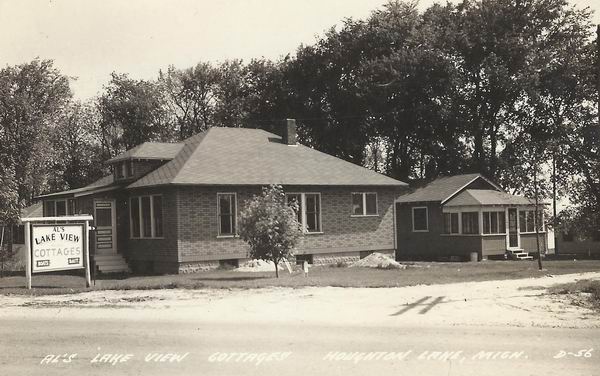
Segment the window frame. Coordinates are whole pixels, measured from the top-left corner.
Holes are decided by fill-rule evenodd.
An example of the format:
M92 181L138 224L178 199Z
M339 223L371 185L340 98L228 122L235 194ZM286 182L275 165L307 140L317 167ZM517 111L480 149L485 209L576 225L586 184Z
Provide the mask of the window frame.
M449 211L447 212L443 212L443 234L446 235L460 235L461 233L461 213L458 211ZM457 230L456 232L452 232L452 215L456 215L457 225ZM450 232L446 232L446 215L450 215Z
M65 214L60 216L65 216L74 215L74 213L69 209L75 209L75 205L72 207L69 205L72 200L74 201L74 199L70 199L66 198L64 199L45 200L43 203L43 215L46 216L55 217L59 217L57 214L57 202L64 202L65 204ZM47 210L46 203L51 204L54 210L53 215L48 215Z
M481 222L482 226L480 231L482 235L490 236L497 235L507 235L506 223L507 225L506 214L505 210L499 211L501 210L481 210L482 216ZM496 216L496 232L492 231L492 223L491 216L492 214ZM489 222L490 232L488 233L486 232L485 219L486 214L490 215L489 216ZM504 227L500 230L500 224L499 217L503 217Z
M535 209L530 209L520 210L519 208L517 218L518 216L518 228L520 234L536 234L536 226ZM541 221L541 225L539 231L541 233L545 232L544 217L544 213L543 209L538 211L540 216L539 220ZM525 222L524 227L525 231L521 231L521 213L524 213L524 218ZM529 212L532 220L533 219L532 231L528 231L529 218Z
M461 220L461 234L466 235L481 235L482 233L482 224L479 222L482 222L482 216L480 216L480 211L461 211L460 222ZM476 214L476 221L474 222L477 227L474 232L465 232L465 214Z
M217 219L217 238L231 238L239 236L238 232L237 219L238 208L237 199L237 192L217 192L217 207L216 211ZM233 228L233 232L229 234L221 234L221 223L220 200L220 196L224 196L226 195L233 195L233 199L234 207L233 213L231 213L232 218L231 222Z
M351 192L351 217L379 217L378 202L378 197L377 192ZM362 214L355 214L353 209L353 203L354 195L362 195ZM375 195L375 214L367 214L367 194Z
M429 232L428 210L428 206L416 206L411 208L412 228L412 232ZM423 229L419 230L415 229L415 218L414 213L415 215L415 210L419 210L417 209L425 209L425 219L426 229Z
M130 178L134 176L135 174L134 165L133 160L128 160L124 162L125 164L125 178Z
M323 234L322 213L322 201L320 192L285 192L286 203L288 203L288 196L300 196L301 201L299 204L300 215L303 234L313 235L316 234ZM306 195L318 195L318 207L319 205L318 220L319 226L318 231L308 231L307 227L306 204Z
M129 199L129 239L133 240L154 239L164 239L164 198L162 194L149 194L147 195L131 196ZM144 236L144 222L142 206L142 197L150 197L150 212L149 214L151 226L151 236ZM161 197L162 213L161 225L162 227L162 236L156 236L156 225L154 213L154 198L159 196ZM139 237L133 237L132 202L135 199L139 200L138 201L139 229Z

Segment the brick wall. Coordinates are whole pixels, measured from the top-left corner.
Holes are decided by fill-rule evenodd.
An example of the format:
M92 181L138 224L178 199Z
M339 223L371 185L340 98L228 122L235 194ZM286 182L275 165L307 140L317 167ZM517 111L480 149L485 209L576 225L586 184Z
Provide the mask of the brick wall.
M366 189L354 187L285 187L286 192L321 192L321 202L322 234L306 234L296 252L300 254L328 254L342 252L355 252L373 250L394 250L393 202L402 192L402 188L372 188ZM179 262L190 262L211 260L247 258L247 244L238 238L218 238L217 201L217 193L237 193L238 213L242 210L245 201L254 195L260 193L260 187L180 187L178 191L177 211L179 219L177 223L179 258ZM365 192L377 192L379 216L374 217L351 217L351 192Z

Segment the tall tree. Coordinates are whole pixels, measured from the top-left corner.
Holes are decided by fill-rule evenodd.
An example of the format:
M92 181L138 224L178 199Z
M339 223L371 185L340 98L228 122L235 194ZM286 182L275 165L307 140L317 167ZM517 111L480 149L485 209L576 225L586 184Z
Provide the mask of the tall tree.
M112 73L111 80L98 100L98 109L101 117L100 126L104 135L109 135L115 133L120 133L119 146L124 149L128 149L147 141L169 141L175 138L175 133L166 109L166 100L160 86L155 81L137 80L131 79L125 74ZM104 148L107 157L113 157L116 151L115 146L107 144L110 137L106 137Z
M71 98L71 93L67 77L61 74L53 65L51 60L37 60L16 66L9 66L0 70L0 171L14 171L14 177L16 181L19 200L27 204L37 195L46 189L47 174L50 169L48 154L52 151L48 144L49 125L55 122Z
M216 95L220 79L219 70L209 63L199 63L195 66L181 71L171 66L165 73L159 72L159 82L165 90L170 113L174 116L178 130L178 139L182 140L207 129L214 124Z
M91 103L72 102L65 110L52 128L50 139L54 151L52 171L49 182L51 191L78 188L86 185L101 177L103 173L102 149L99 140L95 137L94 130L98 118L95 109Z

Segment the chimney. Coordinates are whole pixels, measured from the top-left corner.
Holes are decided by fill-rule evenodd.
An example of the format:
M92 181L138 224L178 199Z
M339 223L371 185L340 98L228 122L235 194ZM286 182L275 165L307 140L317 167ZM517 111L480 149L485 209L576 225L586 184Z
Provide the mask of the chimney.
M296 131L296 123L295 119L285 119L282 124L283 128L282 140L284 144L291 145L296 145L296 140L297 136Z

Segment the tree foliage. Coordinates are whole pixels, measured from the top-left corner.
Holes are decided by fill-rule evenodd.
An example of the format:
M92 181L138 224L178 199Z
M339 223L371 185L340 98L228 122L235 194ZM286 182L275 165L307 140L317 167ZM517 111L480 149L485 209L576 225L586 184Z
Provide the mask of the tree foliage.
M298 243L302 234L302 228L297 219L297 207L294 203L287 204L282 186L273 185L263 189L262 194L250 200L240 214L239 222L240 226L240 237L249 244L251 257L255 259L268 260L274 263L277 277L279 277L278 267L281 260L293 254L293 250Z
M50 60L37 60L16 66L9 66L0 70L0 170L4 175L8 171L14 171L14 178L16 182L19 201L29 202L33 197L47 189L47 179L48 173L51 169L49 155L52 150L49 141L50 125L56 121L71 98L68 79L55 68Z

